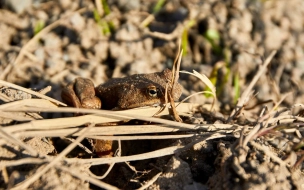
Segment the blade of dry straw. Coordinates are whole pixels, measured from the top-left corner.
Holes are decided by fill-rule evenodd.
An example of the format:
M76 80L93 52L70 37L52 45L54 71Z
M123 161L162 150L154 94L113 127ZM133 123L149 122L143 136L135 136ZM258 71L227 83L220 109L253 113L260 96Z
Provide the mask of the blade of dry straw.
M193 70L193 73L191 73L187 71L179 71L182 73L189 74L194 76L198 78L204 83L208 86L209 89L211 89L212 94L214 97L215 99L216 97L216 89L214 85L212 83L208 78L206 75L198 73L197 71Z
M206 91L198 92L197 94L203 93L207 94L211 94L213 97L214 98L213 101L212 105L210 109L211 111L213 108L214 104L216 100L216 89L214 85L212 83L208 78L206 75L198 73L197 71L193 70L193 73L191 73L187 71L179 71L182 73L189 74L194 76L200 79L211 91L212 92ZM184 101L189 98L191 97L187 97L188 98L184 98L186 99L181 101L183 102ZM193 96L192 94L191 96Z
M5 111L7 111L9 109L15 109L17 112L17 109L21 109L19 110L21 111L22 108L26 108L28 106L35 106L41 108L57 108L57 106L49 101L50 100L38 99L22 99L24 100L20 100L12 102L7 103L0 105L0 110ZM26 110L22 110L23 111L27 112L26 111Z
M58 105L66 106L67 105L59 101L42 94L41 94L38 92L32 91L34 90L27 89L23 87L7 82L2 80L0 80L0 85L13 88L19 90L20 90L29 94L31 94L43 99L49 100L49 101L54 103Z
M158 149L158 150L136 155L118 157L104 158L83 159L80 160L76 158L67 158L64 160L68 163L75 163L84 164L97 165L111 163L115 163L132 161L143 160L147 159L160 157L174 154L180 151L185 147L191 147L193 146L193 142L190 143L184 146L173 146L161 149ZM215 134L208 137L204 137L200 138L199 142L203 141L225 137L226 135Z
M18 121L31 121L36 119L26 116L28 117L21 115L17 115L16 113L12 113L0 111L0 118L4 118L13 120Z
M175 153L175 151L183 151L184 147L188 149L189 148L193 146L194 144L205 141L224 137L227 137L228 135L224 135L217 133L215 134L209 135L205 135L197 140L193 141L186 145L185 146L173 146L145 153L129 156L118 157L106 158L93 158L89 159L69 158L65 158L64 160L65 162L73 164L73 163L84 164L98 165L103 164L123 162L141 160L147 159L164 156ZM45 159L37 158L22 158L24 159L10 161L6 161L0 162L0 167L7 166L13 166L27 164L33 163L37 164L44 163L47 161ZM56 158L52 157L48 157L48 161L50 161Z
M87 132L92 129L95 125L96 124L91 124L91 125L85 128L81 131L81 135L73 142L66 148L56 157L48 164L42 169L38 171L32 176L24 181L18 184L13 188L11 189L25 189L29 186L36 181L52 167L53 167L61 160L72 150L77 146L77 143L79 143L84 139Z
M267 68L267 67L276 53L277 51L273 50L271 53L266 59L263 63L259 70L243 93L242 94L238 101L237 105L236 105L234 110L231 113L228 119L227 118L227 122L230 122L233 118L236 112L237 114L239 110L242 109L243 105L250 99L249 96L254 86L258 80L265 71Z
M34 121L30 123L26 123L8 127L11 129L18 130L18 125L21 126L19 130L22 130L30 128L34 129L35 128L55 128L59 126L60 128L65 127L70 127L77 126L92 122L99 123L104 123L115 122L123 120L137 119L159 123L163 123L165 124L187 128L193 128L191 125L183 123L177 124L177 122L151 117L146 117L146 109L143 108L139 109L119 111L99 110L88 109L78 108L46 108L29 107L25 108L12 108L14 109L8 108L4 110L9 111L16 111L49 112L68 112L89 113L95 115L87 115L78 117L66 118L53 119ZM190 104L185 104L185 109L192 109ZM155 112L151 113L154 114Z

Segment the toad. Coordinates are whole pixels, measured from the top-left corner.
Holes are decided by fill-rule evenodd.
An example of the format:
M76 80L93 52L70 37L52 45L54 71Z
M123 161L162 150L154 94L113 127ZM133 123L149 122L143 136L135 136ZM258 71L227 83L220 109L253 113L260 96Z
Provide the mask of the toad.
M71 106L81 108L101 109L112 110L122 110L146 106L161 105L166 103L165 94L167 84L171 84L172 72L168 69L163 70L165 71L147 74L137 74L123 78L114 78L109 80L105 83L94 88L94 84L91 80L83 78L77 78L66 86L63 90L61 95L64 102ZM107 157L113 155L112 146L113 145L111 140L101 140L89 139L94 152L100 157ZM173 92L173 99L178 100L181 95L181 85L177 83L174 87ZM168 85L168 93L171 93L172 88Z
M95 88L93 83L91 80L83 78L77 78L63 89L61 96L64 102L71 106L81 108L103 109L110 110L122 110L146 106L155 106L165 104L165 94L166 84L171 82L172 76L171 70L165 69L165 71L147 74L137 74L122 78L114 78L109 80L105 83L100 85ZM174 87L173 94L173 99L178 100L181 95L181 85L177 83ZM168 86L168 94L172 90L169 84Z

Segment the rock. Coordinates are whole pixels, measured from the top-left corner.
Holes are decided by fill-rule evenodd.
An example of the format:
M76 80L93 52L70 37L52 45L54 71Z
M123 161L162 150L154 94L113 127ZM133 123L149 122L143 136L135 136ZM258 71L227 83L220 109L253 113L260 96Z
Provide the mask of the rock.
M24 9L26 9L32 6L32 0L5 0L5 4L11 9L18 14L20 14L26 10Z

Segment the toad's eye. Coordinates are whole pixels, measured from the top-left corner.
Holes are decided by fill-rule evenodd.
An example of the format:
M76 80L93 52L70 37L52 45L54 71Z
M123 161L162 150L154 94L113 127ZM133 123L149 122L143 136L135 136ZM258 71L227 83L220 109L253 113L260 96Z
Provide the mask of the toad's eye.
M149 94L149 96L154 97L156 97L158 93L159 89L157 88L153 85L152 85L148 87L147 90L147 94Z

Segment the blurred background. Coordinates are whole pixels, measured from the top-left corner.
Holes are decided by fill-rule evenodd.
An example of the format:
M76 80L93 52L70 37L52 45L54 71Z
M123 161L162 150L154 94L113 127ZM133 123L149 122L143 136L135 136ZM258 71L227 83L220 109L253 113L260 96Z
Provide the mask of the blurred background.
M223 112L232 110L240 94L254 76L263 61L272 50L277 50L277 54L270 65L266 74L261 77L255 89L258 94L251 103L256 104L270 99L275 102L281 98L282 94L292 91L293 95L285 99L283 104L290 105L303 102L304 44L304 0L298 0L166 0L98 0L94 1L86 0L56 0L52 1L36 0L1 0L0 9L0 79L37 90L44 88L48 85L52 86L52 90L48 95L59 100L62 87L78 76L91 78L96 86L110 78L127 76L138 73L151 73L172 67L178 49L179 39L184 50L181 69L189 71L195 70L208 76L217 88L217 95ZM180 81L184 89L184 97L194 92L206 89L204 85L192 76L181 74ZM205 103L209 101L209 96L195 96L189 101L199 103Z

